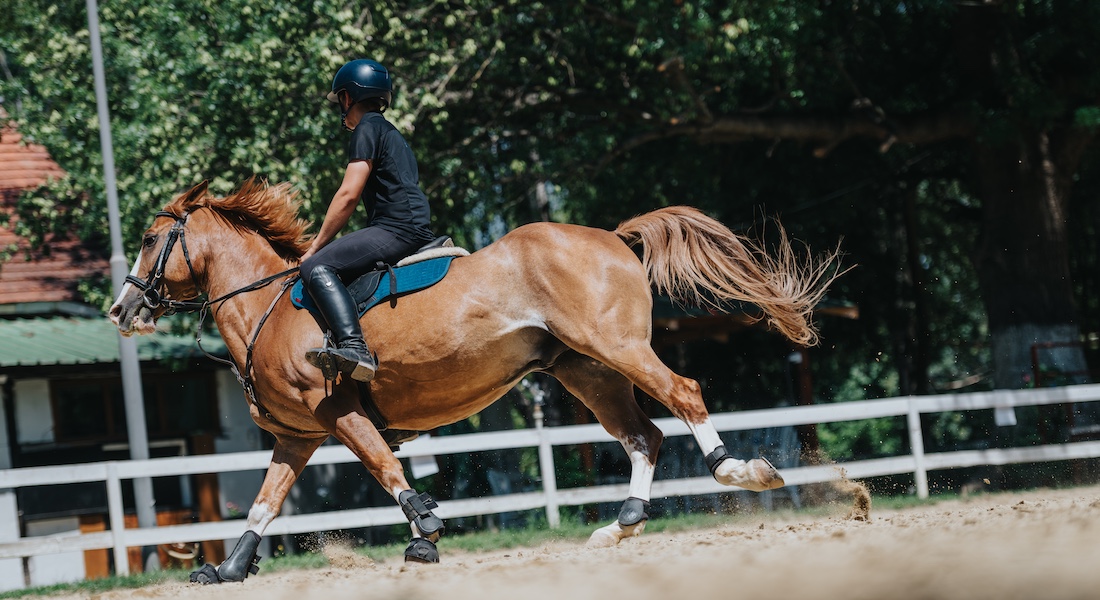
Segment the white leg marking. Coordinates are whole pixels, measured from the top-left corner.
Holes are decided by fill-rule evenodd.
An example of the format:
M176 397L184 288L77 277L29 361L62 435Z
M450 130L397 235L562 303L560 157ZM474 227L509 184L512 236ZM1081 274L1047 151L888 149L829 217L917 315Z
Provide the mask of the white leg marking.
M655 465L651 463L648 456L649 452L643 439L628 438L623 444L629 456L631 464L631 476L628 496L650 501L651 487L655 472Z
M252 505L249 511L247 521L247 529L253 531L258 535L262 536L266 528L277 515L277 512L272 510L269 506L264 503L258 503Z
M652 482L655 474L655 465L651 463L648 457L648 448L643 438L632 436L621 442L628 454L631 462L631 477L629 489L629 496L646 501L650 500ZM624 527L616 520L610 524L595 531L590 537L587 543L588 547L608 547L616 545L624 538L638 536L644 531L646 520L632 526Z
M731 457L721 462L714 473L715 480L724 485L740 487L754 491L762 491L783 486L782 479L772 466L766 461L759 459L754 459L749 462ZM686 423L694 435L704 456L708 455L722 443L721 439L709 418L698 424Z
M698 424L686 423L696 439L702 452L706 456L723 443L712 423L708 416L703 422Z

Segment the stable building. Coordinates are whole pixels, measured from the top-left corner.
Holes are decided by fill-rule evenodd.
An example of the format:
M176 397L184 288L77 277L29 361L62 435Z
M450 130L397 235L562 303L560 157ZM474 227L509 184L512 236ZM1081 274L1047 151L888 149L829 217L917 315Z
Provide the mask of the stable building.
M118 331L99 308L83 303L80 284L110 277L106 251L71 237L51 235L39 249L18 234L17 204L22 196L65 174L43 146L27 143L10 122L0 130L0 296L0 469L129 459L119 359ZM151 456L157 457L266 449L270 444L252 422L242 390L231 372L201 355L193 337L162 333L137 339ZM106 488L101 482L0 491L0 541L21 537L106 529L107 519ZM153 479L159 524L216 520L236 516L235 506L249 506L262 481L262 472L245 472L226 477L210 475ZM113 570L108 550L0 560L0 590L106 576ZM199 548L161 548L162 563L174 554L203 552L210 561L225 556L222 541ZM131 549L131 570L141 571L141 549ZM206 349L225 356L224 346L215 335ZM128 513L133 511L132 489L127 481ZM135 527L136 516L126 515Z

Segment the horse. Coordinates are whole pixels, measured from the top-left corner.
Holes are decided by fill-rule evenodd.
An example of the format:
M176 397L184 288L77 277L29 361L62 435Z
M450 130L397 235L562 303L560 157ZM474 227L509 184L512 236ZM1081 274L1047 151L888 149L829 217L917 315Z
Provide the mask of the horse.
M795 254L785 232L772 252L693 208L673 205L628 219L612 231L571 224L541 222L522 225L477 252L453 259L449 273L435 286L371 308L360 320L381 365L368 390L377 411L393 429L424 432L471 417L501 397L530 372L548 373L583 403L627 452L631 466L629 493L615 521L592 532L589 545L610 546L644 531L657 455L664 435L638 407L635 386L688 425L714 478L722 484L760 492L783 486L783 478L765 458L742 459L730 456L710 419L698 383L669 370L651 348L653 289L683 304L721 308L735 301L753 303L770 325L796 344L813 345L817 340L811 312L835 277L836 251L817 257ZM228 558L218 566L206 565L191 577L202 583L240 581L256 571L258 543L312 454L331 435L349 448L406 513L412 534L404 559L410 562L438 562L443 522L434 515L435 500L412 490L390 445L364 407L357 382L339 379L331 383L302 358L307 349L321 345L324 333L307 311L295 309L285 293L310 239L308 222L299 217L300 202L289 184L251 180L224 198L210 193L205 182L175 197L156 214L142 238L140 253L108 315L123 336L154 333L157 319L169 310L191 308L212 315L229 352L231 367L245 386L252 420L275 438L270 466L247 516L246 530Z

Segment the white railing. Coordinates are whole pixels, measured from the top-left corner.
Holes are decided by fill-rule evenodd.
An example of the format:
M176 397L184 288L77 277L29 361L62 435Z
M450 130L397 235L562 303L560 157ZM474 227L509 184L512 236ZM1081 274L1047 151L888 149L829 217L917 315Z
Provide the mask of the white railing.
M716 414L711 418L718 431L737 431L902 416L907 416L911 453L903 456L847 462L836 465L806 466L782 470L787 486L839 480L841 466L846 476L855 479L913 472L919 497L928 497L928 470L1100 457L1100 440L1030 447L930 453L924 453L920 415L927 413L990 409L1006 410L1021 406L1100 401L1100 384L1041 389L908 397ZM0 470L0 489L71 483L103 481L107 487L110 531L33 537L0 543L0 559L113 547L117 574L128 573L126 548L199 540L236 538L243 533L243 520L131 529L124 528L121 480L127 479L266 469L271 457L269 451ZM544 428L538 419L537 428L419 439L404 445L397 457L429 456L492 450L538 447L543 491L446 501L435 511L442 519L544 508L552 528L559 524L558 506L623 501L629 493L627 484L557 490L552 451L553 446L615 441L599 424ZM406 519L397 506L282 516L273 521L264 533L271 535L302 533L405 523ZM652 492L654 498L733 491L709 477L654 481ZM310 465L360 462L343 446L323 446L311 457ZM673 418L654 420L667 437L691 434L685 424Z

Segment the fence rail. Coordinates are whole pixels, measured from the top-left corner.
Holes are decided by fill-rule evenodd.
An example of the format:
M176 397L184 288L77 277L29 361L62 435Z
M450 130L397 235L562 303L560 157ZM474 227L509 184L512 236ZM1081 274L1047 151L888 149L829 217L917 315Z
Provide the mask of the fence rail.
M1017 448L924 453L920 414L939 412L1014 408L1028 406L1100 401L1100 384L1054 388L895 398L715 414L711 418L718 431L723 432L906 416L910 441L909 455L847 462L829 466L805 466L782 470L788 486L839 480L841 467L850 479L913 473L919 497L928 497L927 471L986 465L1055 461L1100 457L1100 440ZM210 539L232 539L244 533L242 519L137 529L125 529L121 480L142 477L159 477L265 469L270 463L270 451L0 470L0 489L100 481L106 482L110 531L31 537L0 543L0 559L112 547L118 574L128 573L126 548ZM444 501L436 511L442 519L544 508L552 528L559 524L558 507L625 500L628 484L557 489L552 450L554 446L615 441L599 424L545 428L537 418L536 428L420 439L405 444L396 456L404 458L494 450L538 447L543 491ZM290 534L406 523L406 518L397 506L280 516L265 530L270 535ZM709 477L654 481L652 498L696 495L732 491ZM323 446L310 459L309 465L355 463L359 460L343 446ZM654 420L666 436L690 435L686 424L671 418Z

